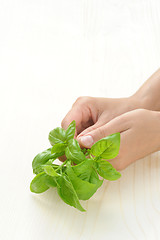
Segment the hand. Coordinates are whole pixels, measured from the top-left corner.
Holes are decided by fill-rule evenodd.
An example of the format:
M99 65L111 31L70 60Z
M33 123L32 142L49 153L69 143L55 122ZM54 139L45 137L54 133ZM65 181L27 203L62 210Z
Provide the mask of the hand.
M91 97L85 96L83 97L79 97L73 104L71 109L64 118L61 123L62 128L67 129L68 126L72 120L76 120L76 128L75 139L78 135L81 136L103 125L108 122L112 119L126 112L130 111L139 107L140 109L140 104L136 102L137 101L133 98L118 98L120 99L109 98Z
M153 111L142 109L138 109L123 114L115 118L109 122L104 124L100 127L91 131L85 135L90 137L93 141L91 145L95 142L102 138L114 133L119 132L121 133L121 141L120 148L118 156L110 161L110 162L117 170L121 170L125 168L133 162L159 150L160 150L160 112ZM86 144L83 144L82 138L78 139L85 148Z
M67 129L68 126L72 120L76 120L76 130L75 137L78 140L77 136L81 136L88 133L93 130L97 129L105 124L115 117L139 107L140 107L135 99L139 99L130 97L131 98L121 98L117 99L109 98L91 97L85 96L83 97L79 97L73 104L71 109L64 118L61 123L62 128ZM65 156L63 156L59 158L62 161L66 160ZM79 142L81 147L83 148L83 145Z

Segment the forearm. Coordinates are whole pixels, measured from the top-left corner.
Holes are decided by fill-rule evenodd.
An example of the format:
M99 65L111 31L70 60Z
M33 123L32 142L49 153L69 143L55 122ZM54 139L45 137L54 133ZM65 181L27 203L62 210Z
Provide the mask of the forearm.
M151 110L160 111L160 69L159 69L145 82L131 98L135 99L135 100L140 107L143 108Z

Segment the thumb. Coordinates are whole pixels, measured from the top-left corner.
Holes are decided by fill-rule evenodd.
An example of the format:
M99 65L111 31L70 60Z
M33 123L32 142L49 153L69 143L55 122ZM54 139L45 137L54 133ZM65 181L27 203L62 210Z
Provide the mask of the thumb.
M129 122L125 116L121 115L113 119L109 122L105 124L102 126L98 127L95 129L82 136L78 136L77 139L78 143L79 141L80 146L82 146L86 148L91 148L92 145L96 142L102 138L103 138L111 134L118 132L122 132L128 129L129 127Z

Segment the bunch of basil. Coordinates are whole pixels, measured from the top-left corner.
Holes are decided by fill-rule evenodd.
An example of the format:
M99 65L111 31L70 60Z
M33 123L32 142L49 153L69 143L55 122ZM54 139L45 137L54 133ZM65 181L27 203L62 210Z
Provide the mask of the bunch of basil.
M71 206L75 207L81 211L86 211L81 205L79 200L87 200L92 197L92 196L102 184L104 179L106 179L111 181L116 180L122 175L114 169L110 163L105 160L111 159L117 156L119 151L120 143L120 133L116 133L103 138L98 141L89 149L81 149L78 142L74 137L75 134L76 122L73 120L65 131L63 128L58 127L52 130L49 134L49 141L53 147L46 150L41 153L37 154L33 160L32 165L33 171L36 175L30 184L30 188L31 192L37 193L41 193L47 190L51 187L56 187L59 195L64 202ZM65 154L66 160L60 165L54 164L54 160ZM100 180L98 174L103 178L103 180Z

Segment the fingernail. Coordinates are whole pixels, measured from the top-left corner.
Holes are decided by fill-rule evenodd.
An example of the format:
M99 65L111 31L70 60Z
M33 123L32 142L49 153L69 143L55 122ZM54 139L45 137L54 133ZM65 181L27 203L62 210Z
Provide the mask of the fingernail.
M93 144L93 140L92 136L88 135L87 136L83 136L79 138L82 144L83 145L88 148L90 148Z

